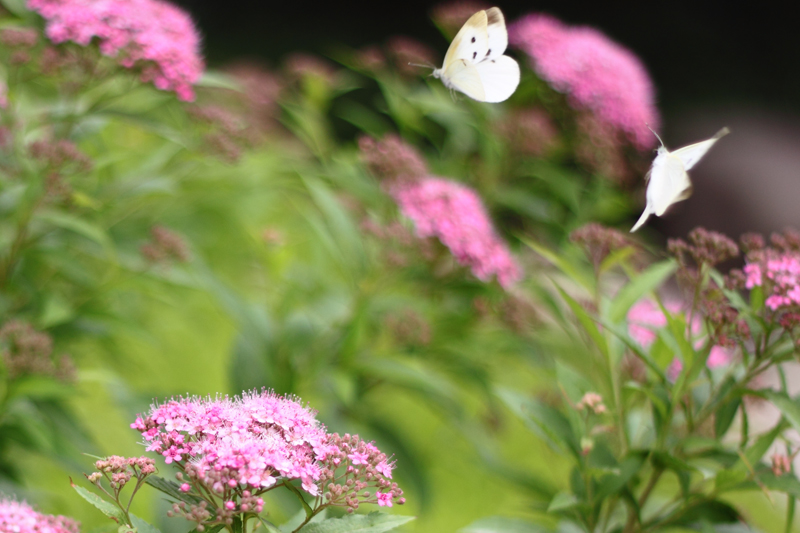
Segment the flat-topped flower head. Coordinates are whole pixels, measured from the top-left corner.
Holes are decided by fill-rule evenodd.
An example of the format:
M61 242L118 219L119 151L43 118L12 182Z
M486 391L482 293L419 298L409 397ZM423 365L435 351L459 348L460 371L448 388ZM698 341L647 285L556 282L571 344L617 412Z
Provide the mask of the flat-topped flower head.
M498 236L478 195L471 189L455 182L439 178L428 177L414 182L398 182L390 190L403 215L414 221L417 236L421 238L436 237L445 245L462 265L468 266L478 279L488 282L493 276L506 289L521 278L522 272L505 244Z
M589 109L600 119L627 135L633 145L640 149L648 149L655 145L656 140L647 127L658 128L659 118L654 102L654 90L653 85L641 61L631 52L613 41L597 30L589 27L571 27L550 16L542 14L531 14L509 26L509 42L526 52L530 56L536 73L556 90L567 95L570 105L578 109Z
M217 505L215 516L203 507L176 504L172 512L200 524L218 524L238 513L260 512L264 502L258 496L286 481L298 480L302 489L311 495L321 497L330 482L352 478L346 488L326 499L345 506L378 502L376 498L359 496L364 487L376 487L398 499L403 492L390 482L393 463L372 444L363 442L356 436L344 438L329 433L316 418L316 412L301 404L298 398L278 395L268 390L253 390L236 397L194 397L173 399L161 405L154 405L146 416L139 416L131 427L142 433L147 449L163 456L166 463L177 467L180 490L204 499L203 503Z
M46 515L35 511L28 503L2 497L0 501L0 533L79 533L79 524L72 519L62 516Z
M174 91L181 100L190 101L194 99L193 84L197 82L205 68L200 53L200 38L189 15L181 9L165 1L159 0L28 0L28 7L42 16L46 22L45 32L48 38L56 44L71 41L86 47L96 40L103 55L116 58L119 64L127 68L140 68L142 81L151 82L160 90Z

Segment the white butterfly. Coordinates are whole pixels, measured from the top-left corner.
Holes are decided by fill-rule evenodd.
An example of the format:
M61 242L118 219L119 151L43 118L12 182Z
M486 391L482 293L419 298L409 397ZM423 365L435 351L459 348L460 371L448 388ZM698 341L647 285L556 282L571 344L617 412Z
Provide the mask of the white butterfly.
M692 192L692 188L687 171L691 169L720 138L729 133L728 128L723 128L710 139L693 144L671 152L667 150L660 138L656 135L661 145L658 149L656 157L646 177L648 184L646 194L646 206L642 215L630 231L634 232L653 214L661 217L669 206L690 196Z
M493 7L487 10L478 11L469 18L453 40L445 56L442 68L433 70L433 76L440 79L447 88L457 90L478 101L485 102L501 102L510 97L518 86L520 78L519 66L515 60L503 54L508 44L508 37L503 15L499 8Z

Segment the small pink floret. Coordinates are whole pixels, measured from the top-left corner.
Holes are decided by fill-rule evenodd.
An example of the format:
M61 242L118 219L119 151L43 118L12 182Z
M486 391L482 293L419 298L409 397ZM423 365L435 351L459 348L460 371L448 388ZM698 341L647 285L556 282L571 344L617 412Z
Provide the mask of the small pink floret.
M393 505L393 498L391 493L383 493L377 492L377 498L379 506L383 506L392 507Z
M188 483L184 483L180 486L180 490L183 492L190 492L191 488L191 487Z

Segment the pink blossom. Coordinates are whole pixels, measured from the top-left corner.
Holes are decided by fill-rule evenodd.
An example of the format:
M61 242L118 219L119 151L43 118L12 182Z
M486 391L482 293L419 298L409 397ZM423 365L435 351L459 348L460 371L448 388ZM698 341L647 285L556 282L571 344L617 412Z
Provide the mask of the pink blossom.
M392 473L393 465L385 461L381 461L375 468L379 473L390 479L392 478Z
M745 286L750 289L762 285L766 287L765 294L768 295L764 304L773 311L784 308L800 306L800 255L796 251L782 254L768 253L760 262L750 262L746 264L743 270L746 275L746 281Z
M356 453L349 454L348 457L353 465L368 464L368 453L360 453L354 452Z
M168 463L174 463L190 478L180 487L183 492L191 491L191 484L198 484L221 495L227 490L239 486L248 490L261 490L274 486L279 478L300 480L303 489L314 497L320 494L319 483L332 466L324 466L325 461L333 464L333 470L346 458L377 480L391 477L391 467L386 456L373 445L350 437L344 440L335 435L328 434L324 426L317 421L315 412L301 404L297 398L280 396L265 390L242 393L241 397L191 398L173 399L161 405L154 405L146 416L139 416L131 427L140 431L149 450L160 452ZM225 505L230 510L230 501Z
M393 498L391 493L381 493L379 492L376 494L379 506L385 506L392 507L393 503L392 502Z
M647 299L642 299L630 308L627 317L629 324L629 335L643 347L647 348L657 339L656 330L666 327L667 323L667 319L658 305L653 300ZM664 307L671 313L677 313L681 311L681 304L676 302L667 302ZM696 333L699 329L699 322L695 322L692 329Z
M70 40L82 46L88 46L95 38L101 52L106 56L115 57L120 65L127 68L140 68L142 82L152 82L158 89L174 91L181 100L190 101L194 99L193 84L197 82L203 72L204 66L200 53L200 37L187 12L163 0L28 0L28 7L41 15L46 21L45 31L49 39L57 44Z
M507 288L520 279L523 273L506 246L496 234L488 215L478 195L471 189L455 182L439 178L428 177L415 181L398 181L389 189L403 214L414 222L417 236L421 238L436 237L445 245L462 265L467 265L478 279L486 282L495 275L500 285Z
M706 362L706 364L709 369L713 369L726 366L731 362L732 356L729 350L724 347L719 345L716 345L712 347Z
M0 533L79 533L79 524L72 519L62 516L45 515L37 512L27 503L4 498L0 502Z
M646 126L657 128L659 118L654 102L654 90L653 85L641 61L631 52L613 41L597 30L589 27L570 27L553 17L542 14L531 14L509 26L509 39L512 44L524 50L531 58L535 71L556 90L567 95L572 106L578 109L589 109L601 120L626 134L634 145L640 149L648 149L657 141Z
M673 382L677 380L679 376L683 369L683 363L679 358L674 358L673 360L666 370L666 375L669 380Z

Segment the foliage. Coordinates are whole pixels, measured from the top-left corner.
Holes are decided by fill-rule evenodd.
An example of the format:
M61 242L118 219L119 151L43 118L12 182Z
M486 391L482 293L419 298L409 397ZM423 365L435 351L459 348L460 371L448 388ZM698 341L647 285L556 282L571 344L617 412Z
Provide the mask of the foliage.
M724 275L718 266L737 250L721 236L700 230L669 248L675 259L654 260L627 236L604 226L629 222L639 177L646 168L646 142L608 124L584 85L578 102L563 79L555 90L518 50L523 80L509 102L492 106L468 100L408 65L437 60L427 46L400 37L364 50L337 50L330 61L299 54L287 58L280 71L245 63L205 75L192 87L159 84L143 55L151 44L138 33L111 53L95 18L89 39L52 39L53 24L17 0L3 0L0 40L0 345L0 474L5 487L21 491L20 456L54 458L75 476L84 469L79 450L104 455L114 430L89 438L93 416L78 416L75 407L102 375L119 410L132 417L146 403L192 388L210 369L184 362L181 385L157 381L170 356L154 329L163 305L188 324L200 302L224 318L185 329L232 328L229 350L214 356L224 361L228 394L266 387L278 395L298 395L319 409L319 417L333 433L360 435L392 456L411 505L420 510L419 531L444 498L432 473L456 448L470 471L445 476L461 488L465 476L488 475L504 489L485 488L531 504L511 518L489 509L459 509L463 531L654 531L681 527L720 531L746 519L748 506L735 505L730 494L746 491L788 494L786 531L791 527L798 488L787 431L800 428L800 406L787 390L783 364L797 357L797 236L785 233L768 247L754 236L745 237L746 269ZM241 531L258 523L267 531L389 531L411 519L388 513L338 515L286 471L261 503L269 512L226 516L222 490L190 491L142 466L125 463L115 477L88 476L105 499L75 484L76 493L122 527L143 532L168 530L155 511L120 495L132 475L136 493L147 484L166 495L175 514L197 518L197 526ZM593 31L593 75L612 99L619 83L595 62L604 54L623 64L631 55ZM750 431L750 401L774 403L783 418L766 433ZM423 416L447 433L446 447L420 431ZM236 505L252 510L259 495L237 485ZM169 331L160 336L190 347L191 334ZM779 390L758 383L771 371L782 377ZM567 36L587 34L544 18ZM443 7L436 21L446 34L451 29ZM666 297L674 273L684 290ZM188 476L194 464L180 458L178 472ZM158 57L160 72L168 77L168 57ZM131 339L146 345L132 357Z

